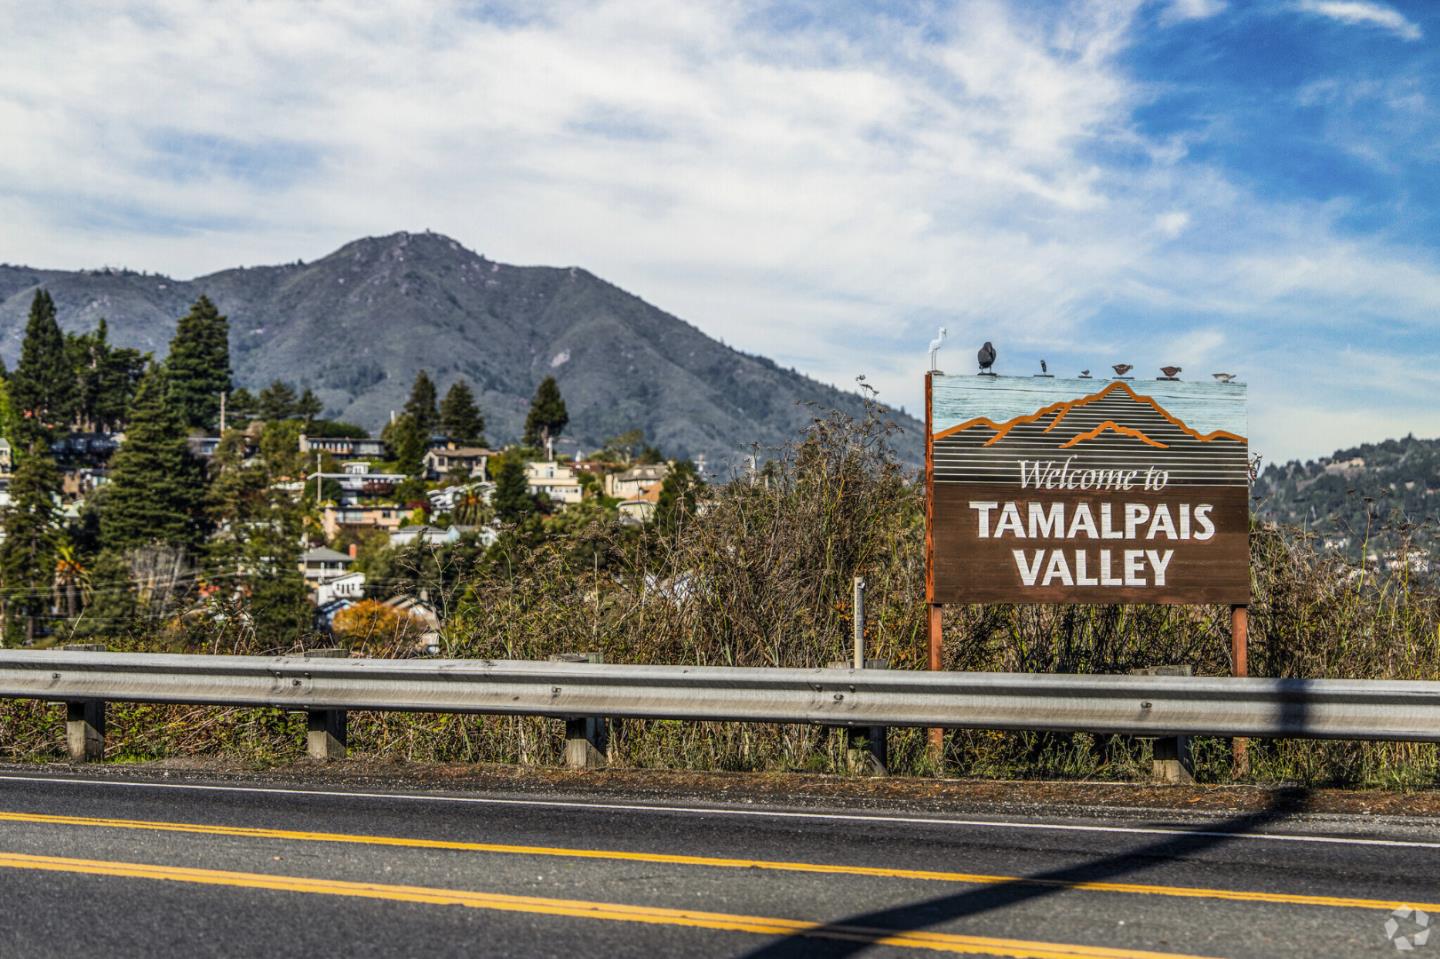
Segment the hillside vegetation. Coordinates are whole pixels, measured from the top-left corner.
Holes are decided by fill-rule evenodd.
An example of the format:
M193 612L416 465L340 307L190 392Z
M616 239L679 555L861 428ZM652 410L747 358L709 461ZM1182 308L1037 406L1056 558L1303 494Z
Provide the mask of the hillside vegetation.
M391 573L444 608L442 656L539 659L561 652L599 651L608 662L813 667L843 658L851 625L848 598L851 577L862 573L869 580L868 651L899 669L924 668L923 493L896 458L884 417L836 414L818 420L757 476L716 488L709 508L676 524L623 532L597 516L539 539L512 529L492 551L447 547L414 548ZM1258 676L1440 679L1440 596L1399 573L1357 578L1342 556L1288 530L1257 525L1252 535L1251 672ZM1229 674L1228 609L1221 607L991 606L953 607L946 614L944 664L946 669L1116 673L1154 664L1190 664L1202 675ZM1130 779L1146 775L1149 745L1126 737L963 731L952 734L940 766L927 757L921 731L893 732L893 764L899 773ZM611 760L627 766L754 770L842 770L844 754L838 736L825 729L636 721L617 724ZM212 754L262 763L297 759L303 750L304 719L269 710L217 711L190 707L124 706L111 710L112 755L132 759ZM376 759L556 763L562 724L535 718L354 714L349 742L355 754ZM1252 744L1252 780L1397 785L1434 784L1438 770L1436 745L1289 741ZM305 632L267 634L231 628L225 622L177 619L167 626L110 638L120 648L271 654L317 641ZM0 758L58 757L63 743L63 708L8 700L0 706ZM1231 780L1228 744L1203 738L1196 745L1201 780ZM369 656L415 655L412 639L399 630L349 641Z
M1440 439L1421 439L1411 436L1340 450L1320 460L1272 465L1262 471L1253 487L1258 516L1314 534L1322 546L1340 552L1349 559L1424 574L1436 572L1434 560L1440 560Z

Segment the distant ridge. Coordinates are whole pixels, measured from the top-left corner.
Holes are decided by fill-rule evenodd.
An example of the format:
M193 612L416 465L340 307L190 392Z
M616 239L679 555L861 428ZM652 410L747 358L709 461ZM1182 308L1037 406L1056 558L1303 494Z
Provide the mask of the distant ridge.
M0 265L0 355L13 366L33 290L43 285L55 296L63 329L88 329L105 316L114 342L164 355L177 318L203 292L230 318L233 363L238 383L254 390L277 378L313 388L331 415L377 430L403 404L416 370L428 369L443 391L461 377L474 385L493 441L513 440L521 434L529 398L542 378L556 375L572 418L564 436L590 449L612 436L637 428L669 455L706 456L715 468L732 463L754 446L773 447L793 438L822 409L861 413L861 398L721 344L679 319L580 268L518 267L490 260L437 233L402 233L356 240L315 262L231 269L190 280L118 270L62 271ZM897 442L906 460L920 460L922 424L898 413L891 417L906 431Z

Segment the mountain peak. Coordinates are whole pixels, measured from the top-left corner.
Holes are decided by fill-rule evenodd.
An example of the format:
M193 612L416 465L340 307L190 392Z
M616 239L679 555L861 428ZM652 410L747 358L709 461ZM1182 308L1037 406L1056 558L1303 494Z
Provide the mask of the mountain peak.
M0 355L14 362L33 290L42 284L55 296L64 329L87 329L105 315L113 341L163 355L178 317L204 292L230 317L232 358L237 384L256 389L278 378L315 391L330 414L377 430L403 404L416 371L427 369L442 391L464 379L477 394L493 442L518 438L530 397L544 376L557 377L572 417L564 439L591 449L613 436L637 428L669 455L705 455L716 466L735 459L753 445L774 446L791 438L811 420L813 406L861 413L862 399L721 345L692 326L578 267L517 267L490 260L442 233L402 231L353 241L313 262L282 267L231 269L183 282L162 277L44 270L0 270ZM894 417L908 432L900 441L905 457L918 461L921 428L912 418Z

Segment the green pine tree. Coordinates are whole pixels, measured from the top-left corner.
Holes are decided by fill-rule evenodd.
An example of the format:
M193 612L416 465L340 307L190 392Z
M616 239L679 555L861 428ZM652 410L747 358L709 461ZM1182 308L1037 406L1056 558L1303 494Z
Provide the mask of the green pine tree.
M57 503L61 489L60 475L43 437L33 437L20 455L11 480L11 503L4 511L5 538L0 544L0 582L3 590L6 639L13 645L17 636L30 643L40 636L42 622L50 612L60 531Z
M196 546L202 538L201 528L203 485L199 469L187 446L184 424L169 398L165 370L153 365L141 381L131 408L125 441L111 459L111 480L101 521L101 539L106 548L124 549L156 543L174 546Z
M306 387L295 405L295 414L309 426L316 419L320 417L324 410L323 404L310 387Z
M228 320L207 296L202 295L178 322L165 364L173 404L185 428L210 432L216 428L219 418L220 396L232 389L228 337Z
M244 387L240 387L227 397L227 426L243 427L247 423L258 416L258 401L254 394Z
M414 419L423 436L428 440L440 423L440 415L437 409L437 390L427 371L422 369L416 375L409 398L403 410Z
M423 462L428 446L428 434L424 432L411 414L405 413L398 416L386 426L380 436L389 448L401 472L413 477L421 475L424 469Z
M34 439L43 440L48 446L56 432L68 427L75 406L76 379L56 317L55 305L48 292L42 289L33 298L18 365L10 380L11 398L18 419L17 444L27 448Z
M19 426L10 392L10 380L6 378L0 378L0 437L13 443L18 442Z
M259 418L267 422L273 422L294 417L296 413L297 396L293 388L289 384L277 379L261 391L257 403L257 413Z
M520 523L537 513L535 497L530 493L525 463L517 454L506 453L491 461L490 468L495 485L492 502L497 518L507 523Z
M484 436L485 422L469 386L463 381L458 381L448 390L440 408L440 423L443 434L461 444L485 446Z
M567 410L554 376L545 379L539 386L532 400L525 424L525 441L527 445L543 448L549 453L551 441L559 436L569 421Z
M302 509L287 492L275 486L281 476L271 458L262 456L256 465L247 461L245 436L238 430L227 430L211 459L206 505L215 532L206 546L206 568L212 579L227 593L241 596L258 639L277 646L291 645L309 626L311 619L307 588L299 569L303 521ZM283 430L287 423L267 423L267 430ZM289 470L289 464L279 463L277 468Z

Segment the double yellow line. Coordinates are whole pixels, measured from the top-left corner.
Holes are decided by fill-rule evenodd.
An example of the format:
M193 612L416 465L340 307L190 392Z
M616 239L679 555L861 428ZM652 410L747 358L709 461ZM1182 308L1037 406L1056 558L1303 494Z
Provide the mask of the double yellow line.
M977 885L1011 884L1084 891L1259 903L1391 911L1402 906L1440 913L1440 903L1433 903L1182 886L1112 882L1049 880L1003 875L836 864L698 856L674 854L472 842L420 838L320 832L176 822L72 816L0 811L0 823L7 822L109 828L292 841L332 843L514 855L660 864L929 881Z
M1120 959L1194 959L1176 954L924 931L893 930L781 918L457 890L10 853L0 853L0 868L73 873L458 906L478 909L858 942L904 948L1028 959ZM1013 884L1095 892L1389 911L1403 905L1440 912L1440 904L1210 888L1129 883L1044 880L999 875L881 867L506 844L187 823L0 811L0 822L148 831L187 834L561 858L900 879L979 885Z
M436 888L317 879L265 874L6 853L0 853L0 868L4 868L181 882L185 883L464 907L476 909L739 932L776 936L797 936L931 951L1032 959L1199 959L1178 954L921 931L901 931L758 916L598 902L452 890Z

